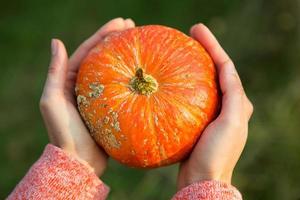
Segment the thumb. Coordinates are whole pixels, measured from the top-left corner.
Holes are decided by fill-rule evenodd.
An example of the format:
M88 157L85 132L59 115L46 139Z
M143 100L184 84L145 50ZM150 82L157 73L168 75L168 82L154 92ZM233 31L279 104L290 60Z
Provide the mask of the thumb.
M231 60L227 61L229 62L224 63L222 67L220 67L219 72L219 79L221 90L223 94L222 101L222 106L221 115L226 118L230 119L233 121L238 122L242 118L244 109L244 101L245 93L238 74Z
M68 61L68 56L64 45L60 40L56 39L52 39L51 44L51 49L52 57L48 72L47 79L44 88L44 95L49 96L59 93L63 93L67 73Z

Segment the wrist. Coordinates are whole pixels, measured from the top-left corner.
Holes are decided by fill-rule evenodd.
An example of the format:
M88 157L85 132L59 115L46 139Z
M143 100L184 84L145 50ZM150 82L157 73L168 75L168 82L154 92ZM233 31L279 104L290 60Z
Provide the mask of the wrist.
M232 173L233 172L228 172L202 173L197 172L191 173L182 173L180 172L178 176L177 185L178 190L179 190L192 184L197 182L206 181L218 181L231 185Z
M101 176L104 172L106 166L107 165L103 162L106 162L106 158L105 157L105 161L102 161L102 158L98 158L97 157L98 161L92 156L81 155L76 152L73 148L67 147L61 147L61 148L65 153L74 158L79 162L84 165L92 171L98 176Z
M98 162L92 159L86 159L88 158L84 159L80 157L80 156L76 154L75 156L79 162L80 162L85 165L85 166L91 170L99 177L104 173L106 166L106 165L101 162Z

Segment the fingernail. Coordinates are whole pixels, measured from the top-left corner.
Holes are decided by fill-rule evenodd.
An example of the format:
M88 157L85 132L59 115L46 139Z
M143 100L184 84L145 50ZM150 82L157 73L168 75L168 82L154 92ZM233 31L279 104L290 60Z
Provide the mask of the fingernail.
M51 48L52 56L56 55L57 51L57 43L56 39L52 39L51 42Z
M190 30L192 31L198 26L203 24L201 23L196 23L198 24L194 24L191 28Z
M190 31L193 31L197 25L196 23L195 25L193 25L190 29Z

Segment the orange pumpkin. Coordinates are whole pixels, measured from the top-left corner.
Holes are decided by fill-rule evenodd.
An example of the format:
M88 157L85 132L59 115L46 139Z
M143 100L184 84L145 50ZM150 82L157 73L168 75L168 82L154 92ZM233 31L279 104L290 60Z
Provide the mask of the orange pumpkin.
M218 105L218 91L215 66L211 58L205 50L197 41L174 29L158 25L148 25L110 34L94 48L90 52L80 65L76 86L77 101L80 113L95 140L110 156L124 164L134 167L151 168L171 164L182 160L191 150L204 129L216 114Z

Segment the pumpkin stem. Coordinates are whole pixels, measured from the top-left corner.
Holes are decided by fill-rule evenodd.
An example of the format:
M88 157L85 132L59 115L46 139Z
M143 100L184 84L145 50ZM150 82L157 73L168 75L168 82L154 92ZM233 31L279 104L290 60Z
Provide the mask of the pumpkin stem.
M140 68L139 67L136 71L136 72L135 76L139 79L141 80L139 81L145 81L145 80L143 76L143 70Z
M149 95L157 91L158 87L158 84L156 80L150 75L144 74L142 68L138 68L136 71L135 75L131 80L129 84L130 88L134 91L140 94L145 95Z

